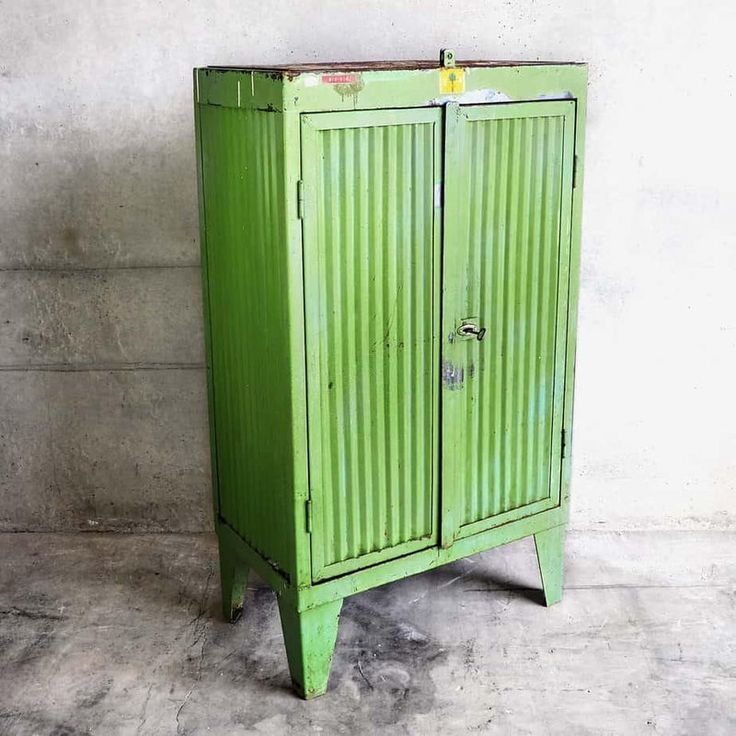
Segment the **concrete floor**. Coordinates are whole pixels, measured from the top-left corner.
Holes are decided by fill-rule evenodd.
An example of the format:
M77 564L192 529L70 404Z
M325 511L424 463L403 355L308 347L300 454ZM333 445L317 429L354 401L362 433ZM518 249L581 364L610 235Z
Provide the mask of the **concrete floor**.
M305 734L579 734L736 734L736 534L713 532L635 533L572 533L568 540L566 593L563 602L550 610L539 605L538 574L530 539L348 599L344 607L329 693L308 704L291 695L274 595L258 581L251 581L244 618L234 626L221 622L215 542L211 535L80 535L12 534L0 536L0 734Z

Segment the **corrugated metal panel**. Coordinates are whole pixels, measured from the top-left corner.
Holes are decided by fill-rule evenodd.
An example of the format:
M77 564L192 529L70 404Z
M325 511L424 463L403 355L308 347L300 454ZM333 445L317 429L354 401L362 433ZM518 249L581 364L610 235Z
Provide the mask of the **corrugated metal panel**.
M295 539L284 531L293 525L293 464L291 440L290 377L289 342L287 338L286 253L283 217L285 205L283 178L282 116L272 113L202 105L199 115L202 141L202 183L206 232L205 250L208 283L210 364L214 410L213 439L215 443L220 516L250 544L287 574L293 569ZM273 339L277 324L283 329L284 339Z
M305 229L306 260L315 270L307 278L307 351L312 357L310 396L310 468L315 518L313 561L315 578L326 577L370 562L371 558L392 556L429 545L435 528L434 457L434 404L437 354L432 339L437 304L434 295L434 193L437 135L436 112L421 112L422 122L370 126L370 121L386 120L386 113L351 113L320 117L319 125L352 124L362 126L315 130L305 135L305 190L308 196Z
M463 462L457 462L455 482L459 497L459 525L466 525L550 498L553 438L554 403L562 401L561 391L555 392L558 285L561 252L560 227L563 205L564 117L551 115L524 117L521 111L519 116L464 122L461 170L465 172L464 211L458 218L459 230L452 255L466 265L461 300L468 312L456 316L476 318L488 330L484 342L470 341L460 343L466 382L453 416L463 421L462 434L467 453Z

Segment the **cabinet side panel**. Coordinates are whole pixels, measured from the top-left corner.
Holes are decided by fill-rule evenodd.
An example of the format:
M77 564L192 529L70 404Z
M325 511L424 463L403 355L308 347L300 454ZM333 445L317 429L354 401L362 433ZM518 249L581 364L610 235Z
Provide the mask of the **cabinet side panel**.
M206 268L212 413L219 516L265 558L289 575L294 570L294 494L291 400L291 362L288 337L287 260L284 181L283 118L278 113L203 105L199 106L200 164L204 224L203 261Z

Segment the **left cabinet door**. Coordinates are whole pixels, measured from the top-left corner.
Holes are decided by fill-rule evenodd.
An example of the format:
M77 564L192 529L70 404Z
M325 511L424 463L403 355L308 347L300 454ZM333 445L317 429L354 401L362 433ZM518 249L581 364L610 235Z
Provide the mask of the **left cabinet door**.
M313 580L325 579L435 545L438 538L438 426L439 230L441 162L441 110L427 108L306 114L302 116L302 176L309 455L312 531L311 544Z

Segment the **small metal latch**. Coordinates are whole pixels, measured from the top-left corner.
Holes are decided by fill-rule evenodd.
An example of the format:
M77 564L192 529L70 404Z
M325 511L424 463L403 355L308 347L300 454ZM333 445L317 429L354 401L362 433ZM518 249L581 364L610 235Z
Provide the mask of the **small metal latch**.
M440 54L440 64L445 68L451 68L455 67L455 60L456 58L454 50L450 49L441 49Z
M469 322L461 324L457 331L458 335L465 337L473 335L477 338L478 341L481 341L485 335L487 331L485 327L479 327L473 323Z

